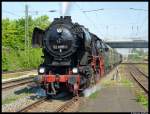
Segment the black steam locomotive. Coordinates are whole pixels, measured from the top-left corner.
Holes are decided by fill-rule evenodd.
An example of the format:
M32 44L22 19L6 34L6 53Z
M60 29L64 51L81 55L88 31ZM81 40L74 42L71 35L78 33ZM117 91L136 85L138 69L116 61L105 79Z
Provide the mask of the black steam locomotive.
M32 43L33 47L42 47L44 56L41 56L44 58L44 62L39 66L38 71L39 77L38 75L38 80L41 85L42 88L45 89L47 95L55 95L63 91L67 91L72 93L76 96L80 90L81 91L88 87L92 86L98 82L100 78L100 77L104 76L105 72L105 59L104 52L108 53L109 49L107 45L100 39L94 34L89 32L84 26L80 25L77 23L73 23L70 16L61 17L59 18L55 18L54 20L46 30L42 30L38 28L35 28L33 32ZM118 64L121 61L117 61Z

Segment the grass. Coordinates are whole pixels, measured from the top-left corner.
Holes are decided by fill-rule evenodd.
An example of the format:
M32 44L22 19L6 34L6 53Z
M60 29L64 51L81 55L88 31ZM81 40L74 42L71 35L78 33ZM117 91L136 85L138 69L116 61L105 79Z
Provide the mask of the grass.
M135 93L137 102L138 102L144 106L146 108L148 108L148 101L147 97L146 97L144 92L142 91L136 90ZM132 81L129 80L125 78L125 74L124 72L123 74L124 76L122 76L122 80L121 81L124 85L128 87L132 87L133 85ZM123 72L126 70L122 69L125 70Z
M23 93L25 94L17 95L12 95L7 97L6 99L2 100L2 105L6 104L10 104L10 103L14 102L22 97L28 96L27 95L27 93Z
M25 75L27 73L15 73L11 74L4 74L2 75L2 79L14 78L22 75Z
M2 105L7 104L9 104L16 101L17 100L30 95L31 94L36 92L36 89L29 89L25 88L16 92L14 93L16 94L11 95L6 98L2 100Z
M105 81L104 86L106 87L113 86L119 84L123 85L127 87L129 87L133 86L132 82L124 77L125 76L120 76L122 77L121 80L122 81L112 80Z
M148 98L143 94L146 94L142 91L138 91L136 94L137 98L137 102L138 102L144 106L146 108L148 108Z
M130 80L123 78L121 81L121 82L124 86L129 87L133 86L133 84ZM123 77L123 76L122 75L122 77Z
M9 96L9 97L3 100L2 101L2 105L7 104L9 104L15 101L20 97L16 96Z
M6 79L19 77L23 75L26 75L28 73L22 72L18 73L20 72L16 73L10 74L4 74L2 75L2 79ZM33 75L29 75L27 76L33 77Z
M127 79L126 75L127 75L125 68L125 65L121 65L120 68L120 74L121 78L120 83L126 87L132 87L133 85L132 81L128 79Z
M127 75L125 71L125 66L123 65L121 65L119 69L120 69L120 71L121 81L113 80L106 80L102 83L104 83L104 86L109 87L107 86L112 86L118 84L118 82L124 86L127 87L133 87L133 85L132 80L131 82L128 78L127 80L126 74ZM146 97L144 92L142 91L136 91L136 98L137 102L138 102L144 106L146 108L148 108L148 98ZM90 95L90 98L95 99L97 97L98 93L98 91Z
M108 80L104 82L104 86L107 87L112 86L116 84L114 80L112 81L113 80Z
M140 65L136 65L140 70L146 74L148 74L148 64L138 64Z
M100 91L97 91L95 92L89 96L89 98L94 99L98 96L99 92Z
M126 75L124 70L125 66L123 65L122 64L119 68L119 77L118 78L122 77L121 78L121 80L117 79L119 80L115 80L111 79L112 80L107 80L104 82L104 86L108 87L109 86L113 86L119 84L123 85L127 87L131 87L133 85L131 81L126 78Z

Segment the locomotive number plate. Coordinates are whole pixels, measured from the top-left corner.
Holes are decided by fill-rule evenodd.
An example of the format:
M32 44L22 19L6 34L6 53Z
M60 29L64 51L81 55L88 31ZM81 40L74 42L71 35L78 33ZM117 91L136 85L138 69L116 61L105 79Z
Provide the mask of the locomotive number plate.
M67 49L69 47L66 45L53 45L53 49Z

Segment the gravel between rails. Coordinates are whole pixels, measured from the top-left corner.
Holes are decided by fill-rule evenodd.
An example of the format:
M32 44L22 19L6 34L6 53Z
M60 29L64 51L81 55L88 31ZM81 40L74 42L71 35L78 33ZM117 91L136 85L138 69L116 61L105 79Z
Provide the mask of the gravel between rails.
M47 100L41 104L35 107L30 110L27 111L29 112L56 112L54 111L66 102L67 101L59 100L53 100L49 99L51 100Z
M77 96L73 98L65 103L55 110L55 112L71 112L76 111L77 108L81 102L81 98L83 99L83 97L78 97Z
M2 106L2 112L15 112L20 109L30 104L32 104L32 103L37 101L38 99L36 95L36 94L39 89L40 88L36 87L32 88L26 85L22 86L15 88L11 90L2 92L2 100L5 101L5 99L9 99L10 100L11 98L15 98L16 99L9 103L3 103Z
M71 100L73 99L69 97L68 98L58 99L48 99L40 104L37 105L39 106L36 106L28 110L27 112L55 112L62 106ZM71 105L65 110L63 111L66 112L73 112L77 111L77 109L79 105L80 101L79 103L80 100L77 101Z
M30 96L26 96L26 97L18 99L18 100L10 104L2 105L2 112L15 112L24 107L28 105L33 103L33 102L37 101L37 99L33 100L32 100L28 98Z
M15 101L9 104L3 104L2 107L2 112L19 112L17 111L29 105L34 103L35 102L39 100L39 99L36 95L35 93L31 93L31 94L29 93L28 95L21 97ZM55 112L57 108L58 108L72 98L70 97L65 97L67 98L58 99L54 99L50 98L50 99L45 101L37 106L33 107L33 108L28 110L27 112ZM35 90L38 91L38 90L39 89Z
M143 75L140 71L137 70L139 69L135 69L137 68L133 66L129 66L130 70L130 72L132 76L136 82L137 83L138 83L140 87L142 87L145 92L148 93L148 80L147 76Z

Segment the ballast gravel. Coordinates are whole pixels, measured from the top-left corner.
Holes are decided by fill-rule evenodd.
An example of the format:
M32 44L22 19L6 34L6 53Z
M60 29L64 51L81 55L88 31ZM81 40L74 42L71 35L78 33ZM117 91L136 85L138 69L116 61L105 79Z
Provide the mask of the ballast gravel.
M39 87L35 88L31 90L33 92L26 94L28 95L21 95L23 96L20 95L18 99L8 104L3 104L2 107L2 112L16 112L25 107L35 102L41 98L42 97L41 93L39 92L41 92L39 88L37 88ZM15 95L11 95L9 97L13 96ZM40 94L41 96L39 96Z

